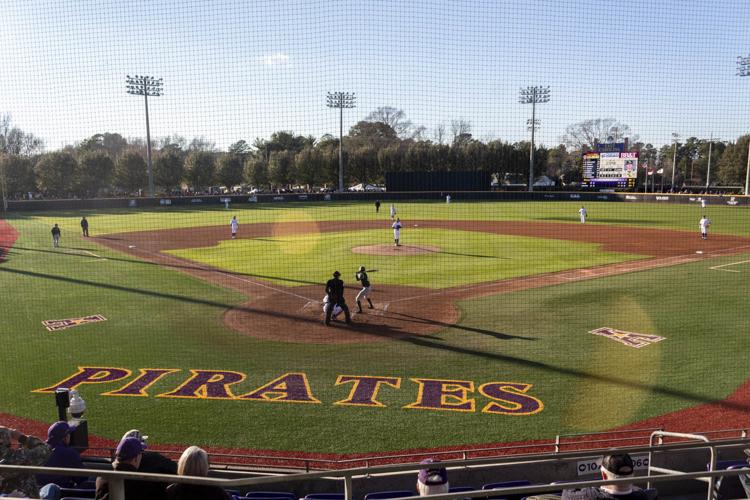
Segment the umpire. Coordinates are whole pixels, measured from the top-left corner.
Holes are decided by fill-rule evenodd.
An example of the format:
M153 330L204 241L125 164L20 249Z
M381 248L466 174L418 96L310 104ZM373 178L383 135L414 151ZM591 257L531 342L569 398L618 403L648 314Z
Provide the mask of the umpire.
M349 309L345 301L344 294L344 283L340 278L340 272L336 270L333 274L333 278L327 281L326 286L326 292L331 306L326 309L325 325L330 326L331 315L333 310L336 305L340 306L345 315L345 320L348 325L352 324L350 313Z

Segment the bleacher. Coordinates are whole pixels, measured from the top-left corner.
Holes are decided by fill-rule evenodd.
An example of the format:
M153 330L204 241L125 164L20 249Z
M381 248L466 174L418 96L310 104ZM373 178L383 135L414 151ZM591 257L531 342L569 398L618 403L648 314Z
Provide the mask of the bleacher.
M449 493L433 496L438 500L474 498L519 499L538 494L561 494L563 488L632 482L649 491L652 497L667 498L705 498L709 499L742 498L746 497L737 476L750 471L743 449L750 447L747 430L737 430L734 436L709 439L704 435L693 435L655 431L650 434L648 444L602 448L564 450L566 443L557 438L557 450L550 452L441 460L441 466L447 467L451 486ZM416 472L423 467L418 461L310 471L281 470L269 471L267 467L215 465L208 478L190 478L168 475L114 472L105 460L95 458L84 462L89 469L52 469L57 472L73 475L105 476L109 478L112 498L117 500L124 479L145 479L168 482L187 482L218 485L226 489L237 500L382 500L417 496L415 485ZM644 459L640 461L633 478L605 481L588 466L600 455L625 452ZM63 489L63 497L72 500L94 497L94 483L90 481L74 489ZM4 469L40 471L44 468L0 465L0 474Z

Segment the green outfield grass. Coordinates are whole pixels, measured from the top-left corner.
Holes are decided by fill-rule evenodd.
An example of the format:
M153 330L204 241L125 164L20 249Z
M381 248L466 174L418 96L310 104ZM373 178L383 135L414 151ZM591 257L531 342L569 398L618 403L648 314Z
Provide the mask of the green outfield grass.
M429 336L362 345L301 345L257 340L226 329L220 321L224 311L247 300L245 296L102 247L78 236L79 214L18 214L8 219L21 235L6 262L0 264L2 339L8 353L0 367L0 412L46 422L55 420L54 396L31 392L72 375L79 366L123 367L137 374L140 368L177 368L148 389L149 397L114 397L101 394L121 387L124 382L80 386L87 404L90 432L115 439L130 428L142 428L152 442L331 453L365 452L549 438L559 433L601 430L726 397L748 378L745 332L750 321L747 305L747 264L730 265L726 273L709 267L750 260L750 254L718 258L667 268L474 299L459 303L460 323ZM230 213L239 213L243 225L251 220L349 220L375 217L370 204L260 206L237 211L205 210L88 213L94 233L228 223ZM192 369L237 371L247 375L234 394L246 393L287 372L306 373L318 404L154 397L179 387ZM441 204L397 204L401 216L420 218L574 220L576 203L469 203ZM594 222L696 230L698 209L693 206L587 203ZM480 234L470 247L450 248L476 254L502 256L511 242L530 270L536 261L556 260L572 267L589 247ZM419 388L411 377L472 381L477 408L475 412L435 411L403 408L416 400ZM477 391L486 382L514 382L532 385L527 392L544 403L543 411L527 416L498 415L479 412L490 400ZM348 396L351 385L335 385L338 374L400 377L400 388L382 387L378 399L385 406L376 408L334 405ZM303 265L302 275L316 281L320 259L299 257L300 245L284 238L271 256L261 261L263 274L281 277ZM745 235L750 231L750 211L732 207L708 207L717 231ZM587 332L605 326L666 337L662 342L637 350ZM257 256L257 241L231 241L201 252L202 258L223 252L238 267ZM485 267L489 257L438 256L446 261L428 265L428 286L463 261ZM51 333L43 329L40 321L103 314L108 321ZM323 235L342 247L371 237L365 232ZM48 227L53 220L63 224L63 249L51 250ZM438 231L421 233L444 248L451 243ZM396 280L383 270L376 280ZM362 258L354 257L352 270Z
M405 244L440 248L438 252L398 257L356 254L350 250L355 247L382 244L391 245L391 230L376 230L304 234L292 236L221 241L218 245L210 247L173 250L167 253L230 271L263 278L269 281L289 286L308 284L312 282L324 283L330 276L333 266L343 271L350 270L343 278L351 281L360 264L380 271L371 277L376 283L442 288L610 263L642 258L638 256L600 250L600 245L568 241L439 229L425 229L410 227L402 231L402 240ZM297 276L300 281L289 280Z
M388 201L384 203L377 215L372 204L364 202L335 202L301 203L273 203L236 205L228 211L221 206L193 208L117 209L78 211L33 212L10 215L14 223L23 224L27 222L40 223L41 229L58 222L65 232L80 233L80 215L86 215L90 222L92 235L122 232L199 226L228 225L232 215L237 215L241 225L255 222L347 220L388 220ZM441 220L522 220L578 223L579 202L458 202L449 204L434 202L395 203L399 216L406 224L410 220L424 219ZM590 223L696 231L702 211L698 205L688 205L618 202L586 202ZM723 205L709 205L704 211L712 220L712 233L750 236L750 226L747 221L747 209Z

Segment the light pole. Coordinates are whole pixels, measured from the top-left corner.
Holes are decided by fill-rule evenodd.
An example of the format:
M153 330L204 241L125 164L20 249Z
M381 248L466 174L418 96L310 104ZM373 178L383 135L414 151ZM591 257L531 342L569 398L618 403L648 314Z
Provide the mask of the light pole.
M146 121L147 143L148 190L150 197L154 197L154 185L152 165L152 157L150 135L150 129L148 107L148 96L162 96L162 91L163 81L161 78L157 79L150 76L135 75L134 78L127 74L126 83L127 93L134 95L144 95Z
M712 151L713 137L711 132L711 137L709 143L708 159L707 170L706 183L706 187L707 195L710 188L710 177L711 167Z
M356 105L356 97L354 93L344 92L327 92L327 107L332 108L338 108L340 111L340 119L339 164L339 174L338 179L339 189L340 193L344 191L343 160L343 154L342 150L343 144L343 108L354 108Z
M676 156L679 134L675 133L672 133L673 140L674 144L674 150L673 157L672 172L671 179L670 192L674 193L674 185L676 165Z
M737 60L738 70L737 75L742 77L746 76L750 76L750 56L746 57L738 56ZM748 155L746 168L745 191L745 195L750 195L750 140L748 143Z
M523 104L532 104L532 116L530 124L531 128L531 141L530 152L529 175L528 191L533 191L534 159L534 153L535 131L537 123L535 112L536 103L545 103L549 102L550 94L550 90L549 86L528 86L520 89L519 102Z

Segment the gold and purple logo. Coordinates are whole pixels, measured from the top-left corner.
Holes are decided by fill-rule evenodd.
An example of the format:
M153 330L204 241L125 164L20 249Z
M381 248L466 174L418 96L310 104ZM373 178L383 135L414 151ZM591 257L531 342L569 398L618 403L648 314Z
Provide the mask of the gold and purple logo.
M55 320L48 320L42 321L43 326L49 331L58 331L86 324L105 321L107 319L101 315L97 314L83 317Z
M603 327L588 332L592 334L605 337L633 348L641 348L666 339L665 337L660 336L626 331L617 329L610 327Z

